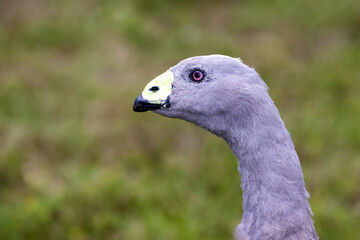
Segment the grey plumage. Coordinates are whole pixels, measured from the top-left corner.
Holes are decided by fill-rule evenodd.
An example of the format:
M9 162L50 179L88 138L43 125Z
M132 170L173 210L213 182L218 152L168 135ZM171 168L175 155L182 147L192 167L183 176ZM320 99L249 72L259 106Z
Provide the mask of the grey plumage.
M168 117L183 119L204 128L222 138L226 141L238 160L238 168L241 178L243 193L243 215L241 223L235 230L234 234L235 240L266 240L270 239L277 240L287 239L291 240L308 239L318 239L313 223L311 209L307 199L309 195L305 188L301 166L290 135L286 129L278 111L269 95L267 86L253 68L246 66L241 60L221 55L212 55L194 57L184 60L169 69L174 75L171 91L165 104L158 104L154 112ZM199 82L191 80L191 74L195 69L203 72L205 76L203 80ZM139 106L155 105L144 99L137 99L134 104L134 111L139 110Z

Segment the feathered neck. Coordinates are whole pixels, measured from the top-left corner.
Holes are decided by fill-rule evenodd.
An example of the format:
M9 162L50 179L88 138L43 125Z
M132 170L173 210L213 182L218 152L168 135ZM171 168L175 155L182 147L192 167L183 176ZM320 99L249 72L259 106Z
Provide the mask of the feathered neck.
M236 110L232 113L242 113L232 115L233 119L226 130L222 132L222 136L231 148L238 161L238 167L241 177L241 184L243 191L243 216L242 221L235 233L236 239L306 239L318 239L313 224L312 213L307 199L309 195L305 188L301 166L291 138L274 104L270 98L261 109L252 109L252 113L246 117L247 121L244 121L243 109Z

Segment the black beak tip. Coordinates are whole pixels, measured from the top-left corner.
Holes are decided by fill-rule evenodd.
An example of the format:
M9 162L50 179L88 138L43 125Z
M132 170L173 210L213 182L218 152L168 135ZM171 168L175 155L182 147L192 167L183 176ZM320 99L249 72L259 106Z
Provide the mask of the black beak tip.
M133 111L136 112L145 112L149 110L154 110L159 109L161 105L159 104L153 104L143 98L142 95L139 95L135 100L133 104Z
M135 100L133 104L133 111L136 112L144 112L149 110L143 108L143 105L146 104L145 98L144 100L141 94L140 96L138 96Z

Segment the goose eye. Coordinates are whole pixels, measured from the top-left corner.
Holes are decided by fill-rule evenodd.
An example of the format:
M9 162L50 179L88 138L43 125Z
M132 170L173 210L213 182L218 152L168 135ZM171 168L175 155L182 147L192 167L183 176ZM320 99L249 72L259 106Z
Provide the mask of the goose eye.
M195 81L199 81L203 80L204 76L204 73L203 72L199 70L196 70L192 72L191 75L191 79Z

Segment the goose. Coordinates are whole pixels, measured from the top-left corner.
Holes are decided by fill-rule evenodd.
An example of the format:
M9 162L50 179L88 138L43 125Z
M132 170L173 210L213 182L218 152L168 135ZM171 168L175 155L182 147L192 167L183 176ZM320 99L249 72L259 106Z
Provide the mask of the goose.
M308 201L309 195L306 189L300 162L290 135L286 128L274 103L269 95L267 86L255 69L244 64L240 58L235 58L223 55L208 55L191 57L181 61L148 83L143 91L135 100L133 106L133 111L138 112L152 111L163 116L185 120L203 128L224 139L230 147L238 162L238 168L241 178L241 185L243 197L243 213L241 222L236 228L233 234L235 240L313 240L318 239L312 218L313 214Z

